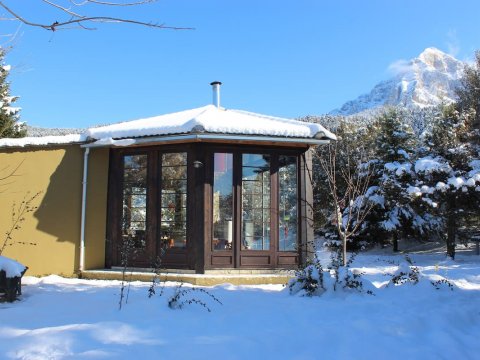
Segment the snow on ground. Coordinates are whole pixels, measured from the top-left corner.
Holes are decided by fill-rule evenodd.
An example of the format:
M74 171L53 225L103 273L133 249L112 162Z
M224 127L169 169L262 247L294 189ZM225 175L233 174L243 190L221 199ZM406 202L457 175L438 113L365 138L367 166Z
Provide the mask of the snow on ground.
M172 310L166 305L177 285L169 282L162 296L147 297L148 283L135 282L131 284L128 301L121 311L117 310L121 282L68 279L55 276L41 278L25 277L22 300L14 303L0 303L0 359L279 359L476 359L480 351L480 257L471 253L459 255L456 261L446 260L442 254L416 254L411 256L423 275L418 284L377 289L374 295L351 293L326 293L320 297L309 298L289 295L287 289L279 285L245 286L222 285L208 288L224 305L217 304L198 294L193 296L207 300L211 313L197 305L190 305L181 310ZM353 266L363 271L376 287L384 286L388 279L387 273L393 273L404 256L370 252L355 259ZM457 286L452 291L446 286L437 291L430 283L429 279L437 280L445 277ZM322 252L322 260L329 258L328 254Z

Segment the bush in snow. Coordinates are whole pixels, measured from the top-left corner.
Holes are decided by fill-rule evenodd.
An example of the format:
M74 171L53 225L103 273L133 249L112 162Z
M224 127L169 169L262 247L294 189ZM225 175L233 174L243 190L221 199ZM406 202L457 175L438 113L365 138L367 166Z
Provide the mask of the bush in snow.
M418 283L420 279L420 273L418 267L414 265L412 260L406 255L405 261L400 263L397 270L392 276L387 286L392 285L396 286L401 285L407 284L412 284L414 285Z
M314 261L303 269L298 270L294 279L290 280L288 285L290 294L294 295L296 294L309 297L322 295L325 291L340 291L349 292L353 291L373 295L373 285L369 285L367 290L364 287L363 273L351 269L351 265L356 255L352 255L343 267L342 251L340 250L332 254L331 263L326 271L324 270L317 256Z
M448 287L452 292L454 289L454 284L449 280L445 278L442 279L434 281L431 281L431 284L436 288L434 289L439 290L445 287Z
M212 312L206 301L196 297L193 297L193 294L197 293L197 295L204 295L214 301L222 305L219 299L212 294L206 290L202 288L183 288L183 284L180 284L175 290L174 294L172 296L169 300L168 303L169 308L174 309L181 309L188 305L196 304L201 306L209 312Z
M315 254L314 260L308 265L304 268L296 271L295 278L289 281L288 285L290 294L299 294L310 297L316 295L321 295L325 290L323 283L324 275L323 277L324 272L323 268L319 260Z

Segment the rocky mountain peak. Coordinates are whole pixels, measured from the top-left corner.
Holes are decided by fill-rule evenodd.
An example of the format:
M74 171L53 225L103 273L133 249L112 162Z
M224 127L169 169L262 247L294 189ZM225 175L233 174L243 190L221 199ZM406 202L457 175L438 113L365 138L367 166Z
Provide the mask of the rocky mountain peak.
M384 106L424 107L437 105L442 102L452 102L455 97L454 90L463 72L464 63L434 47L428 47L419 56L408 61L401 61L401 66L395 66L395 75L390 79L379 83L368 93L346 103L340 108L332 111L331 114L350 115Z

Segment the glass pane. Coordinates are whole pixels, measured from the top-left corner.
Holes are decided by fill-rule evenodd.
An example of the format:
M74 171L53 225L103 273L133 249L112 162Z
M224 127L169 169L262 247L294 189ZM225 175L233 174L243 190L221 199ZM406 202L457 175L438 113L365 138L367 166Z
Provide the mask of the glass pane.
M296 251L298 240L297 234L298 228L298 198L297 191L298 187L297 176L297 158L293 156L279 156L279 171L278 175L279 181L279 251Z
M146 154L140 155L129 155L123 157L123 163L124 171L123 178L122 219L122 238L125 240L131 239L135 248L145 248L146 244L145 234L146 230L147 208L147 166L148 158Z
M213 239L212 244L214 250L231 250L233 239L233 155L230 153L214 153L214 172L213 195Z
M242 154L242 250L270 250L270 245L270 156L262 154Z
M186 193L187 191L187 180L181 180L165 178L162 177L162 184L163 188L167 190L171 190L177 193Z
M187 164L187 153L183 152L179 153L166 153L162 155L162 167L167 167L171 166L175 167L180 166L186 166Z
M187 196L187 153L167 153L162 155L161 162L161 171L162 175L161 186L161 230L160 239L164 248L186 248Z

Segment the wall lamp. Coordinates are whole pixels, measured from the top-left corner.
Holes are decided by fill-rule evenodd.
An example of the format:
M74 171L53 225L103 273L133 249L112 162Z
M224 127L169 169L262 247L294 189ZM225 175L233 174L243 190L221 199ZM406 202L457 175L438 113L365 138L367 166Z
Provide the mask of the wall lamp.
M197 160L193 162L193 166L195 169L199 169L199 168L203 167L203 163L200 161Z

